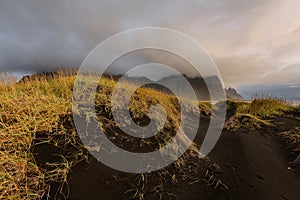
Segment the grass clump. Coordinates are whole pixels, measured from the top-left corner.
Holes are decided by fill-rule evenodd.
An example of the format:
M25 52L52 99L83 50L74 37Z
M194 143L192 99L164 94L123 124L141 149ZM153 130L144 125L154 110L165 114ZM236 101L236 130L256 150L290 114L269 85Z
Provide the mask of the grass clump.
M240 129L244 129L253 131L259 129L260 129L264 126L270 126L271 124L271 123L265 120L263 120L253 115L247 114L235 114L235 115L225 122L224 127L227 130L231 132L234 132Z
M48 132L52 132L59 129L59 120L60 116L66 114L71 106L71 87L74 77L68 77L57 75L56 80L48 80L44 77L39 77L21 84L0 84L0 154L0 199L40 199L44 194L47 187L46 182L47 174L40 170L35 161L32 151L35 137L37 133L43 131Z
M241 128L251 130L260 129L264 126L270 126L273 124L269 120L277 116L287 115L292 116L297 108L290 105L287 101L280 99L272 97L262 95L256 97L250 102L243 102L227 101L227 113L230 117L225 124L225 129L231 131L235 131Z
M300 127L296 127L293 129L288 131L284 131L284 132L278 134L280 139L285 143L285 146L289 153L291 157L292 161L290 165L290 166L294 168L297 173L300 173Z
M237 108L238 113L241 113L253 115L259 117L263 119L270 118L272 118L279 115L282 115L290 111L292 111L293 107L294 106L289 105L286 101L281 99L271 97L267 97L261 96L263 97L254 98L251 102L251 103L240 106Z

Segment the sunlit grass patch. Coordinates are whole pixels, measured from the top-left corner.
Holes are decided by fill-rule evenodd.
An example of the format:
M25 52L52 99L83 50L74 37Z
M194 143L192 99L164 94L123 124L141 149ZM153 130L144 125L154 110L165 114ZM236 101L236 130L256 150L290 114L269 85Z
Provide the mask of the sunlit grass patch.
M250 130L260 129L264 126L272 126L271 119L275 118L274 117L286 115L287 116L297 118L294 114L298 108L288 103L288 101L268 96L260 95L262 96L257 96L250 102L245 102L227 101L227 112L233 114L230 119L227 120L224 128L231 131L235 131L242 128Z
M0 199L40 199L44 194L46 190L45 177L45 173L41 172L36 164L31 151L34 139L38 131L44 131L51 132L58 129L58 124L59 116L65 114L71 107L71 86L75 77L65 77L58 75L56 80L49 81L44 77L28 81L18 84L4 84L0 85L0 146L1 153L0 160L0 188L3 188L0 195Z
M252 131L260 129L264 126L271 126L272 124L268 121L267 120L263 120L253 115L249 114L237 114L235 115L225 122L224 127L227 130L233 132L238 130L241 129L251 130Z
M252 103L242 105L238 107L237 112L240 113L249 114L260 117L261 118L271 118L276 116L281 115L293 109L293 107L284 100L276 98L271 97L267 97L261 96L263 97L255 98L250 102Z

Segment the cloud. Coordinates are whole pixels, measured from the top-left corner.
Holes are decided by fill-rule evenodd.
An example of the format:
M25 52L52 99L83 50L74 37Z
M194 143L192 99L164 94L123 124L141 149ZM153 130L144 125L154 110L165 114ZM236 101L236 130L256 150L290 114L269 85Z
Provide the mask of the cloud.
M280 1L256 0L251 1L221 0L210 1L198 0L182 1L154 0L150 1L130 0L125 1L117 0L88 0L42 1L30 0L24 1L2 0L0 4L0 71L26 71L31 70L40 71L51 70L58 66L78 67L85 57L97 44L113 34L128 29L147 26L156 26L170 28L183 32L195 39L206 48L219 67L227 86L233 86L258 83L287 82L299 83L300 45L300 24L299 1L295 0ZM294 66L281 68L281 66Z

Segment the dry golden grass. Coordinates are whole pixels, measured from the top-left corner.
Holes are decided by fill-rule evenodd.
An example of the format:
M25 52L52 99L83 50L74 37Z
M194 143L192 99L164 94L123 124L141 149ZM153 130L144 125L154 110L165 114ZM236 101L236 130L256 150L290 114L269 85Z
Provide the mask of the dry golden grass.
M37 131L44 131L51 132L58 128L58 122L59 116L67 113L71 106L71 86L75 77L65 77L57 75L60 77L55 80L48 80L44 77L40 77L22 84L18 84L0 85L0 92L0 146L1 151L0 162L0 199L38 199L44 194L46 185L44 184L45 176L38 168L31 152L33 141Z
M234 132L242 128L245 129L253 131L262 128L262 126L270 126L272 125L269 121L263 120L253 115L249 114L236 114L233 116L225 122L224 127L227 130L231 132Z
M276 116L281 115L294 109L293 105L288 104L288 102L282 99L275 98L262 96L254 99L248 104L244 104L238 107L238 113L250 114L261 118L271 118Z
M235 114L231 118L226 121L225 125L225 129L231 131L235 131L241 128L252 130L259 129L265 126L271 126L273 125L270 121L273 117L285 115L295 118L299 118L297 116L293 116L293 112L299 112L299 107L293 106L286 101L281 99L262 95L256 97L250 102L237 102L231 101L227 102L227 109L231 110L235 110Z
M64 72L56 73L53 78L49 79L45 76L37 76L18 84L10 82L0 83L0 181L0 199L39 199L47 193L48 185L51 181L58 182L64 184L67 180L67 176L70 170L84 155L84 150L76 138L76 130L67 130L62 124L62 116L72 116L72 88L75 80L75 76L66 76ZM148 112L149 105L157 103L161 104L166 110L173 122L178 121L178 113L175 96L164 94L152 89L142 88L137 91L138 97L133 96L130 110L137 118ZM36 140L40 133L47 133L47 137L41 142L64 148L70 143L78 149L74 152L78 155L71 155L68 158L62 157L60 163L50 163L47 170L42 170L38 167L33 155L33 151ZM101 81L101 87L96 99L97 105L102 105L107 108L111 106L108 98L116 84L114 80L104 77ZM206 104L199 104L200 110L208 114L210 113L210 106ZM130 83L125 83L123 87L130 87ZM151 96L156 98L148 98Z
M8 72L1 72L0 70L0 85L10 85L15 83L17 79L14 75Z
M300 149L299 151L300 143L300 127L298 126L291 130L287 131L285 131L279 134L279 138L284 142L285 146L289 153L291 158L293 159L291 163L290 164L295 170L298 173L300 173Z

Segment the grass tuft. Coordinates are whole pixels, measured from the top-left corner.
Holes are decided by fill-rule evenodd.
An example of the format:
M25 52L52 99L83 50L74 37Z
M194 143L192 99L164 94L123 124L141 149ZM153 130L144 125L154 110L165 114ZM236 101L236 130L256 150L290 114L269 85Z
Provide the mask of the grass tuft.
M260 129L264 126L269 126L273 125L269 122L265 120L263 120L253 115L249 114L237 114L235 115L225 122L224 127L227 130L231 132L234 132L240 129L245 129L253 131L253 130Z
M238 107L238 113L250 114L264 119L268 118L272 118L276 116L284 114L292 110L294 108L284 100L276 98L263 96L258 98L254 98L251 103L242 105Z
M285 143L286 150L287 149L292 160L292 161L290 164L291 167L298 173L300 173L300 127L295 127L294 129L287 131L285 131L279 134L279 138Z

